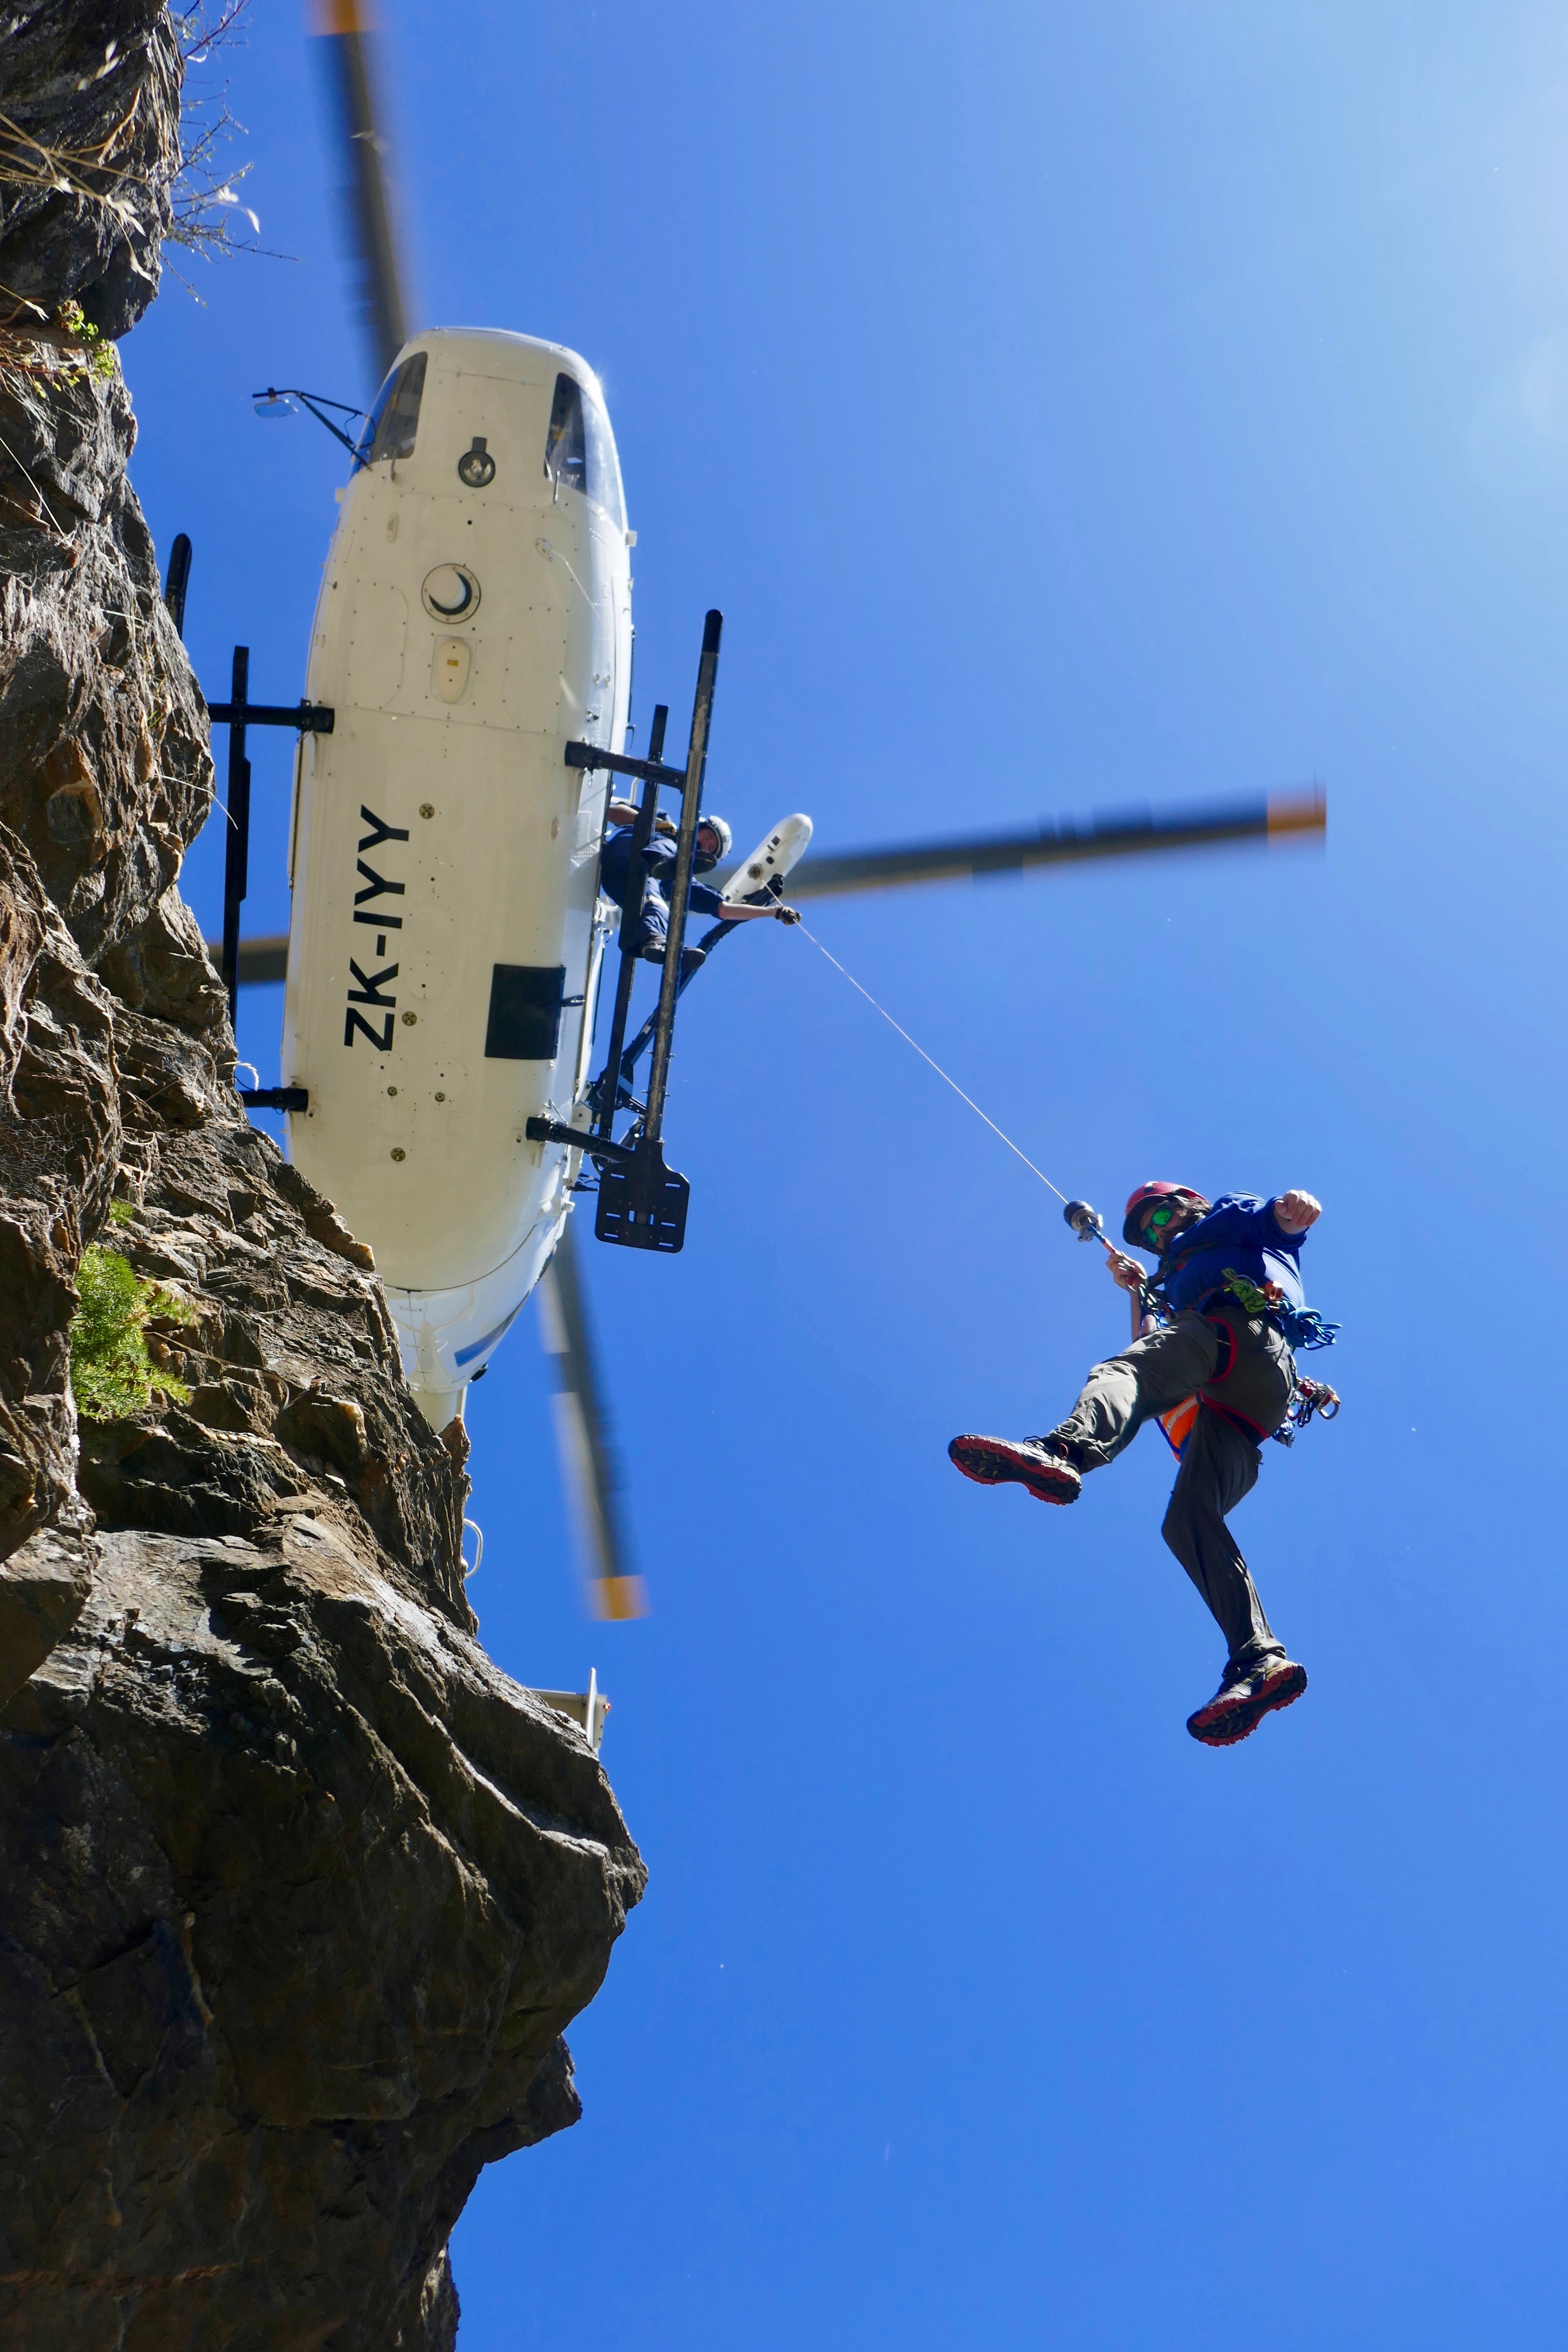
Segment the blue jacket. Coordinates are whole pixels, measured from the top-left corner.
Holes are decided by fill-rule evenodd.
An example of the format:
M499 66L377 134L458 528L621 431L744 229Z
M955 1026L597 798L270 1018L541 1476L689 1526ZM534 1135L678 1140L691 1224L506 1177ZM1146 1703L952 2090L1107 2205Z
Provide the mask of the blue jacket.
M1303 1235L1286 1235L1276 1222L1272 1202L1245 1194L1221 1195L1205 1215L1172 1243L1161 1265L1163 1294L1173 1311L1199 1307L1213 1292L1222 1287L1227 1267L1258 1285L1278 1283L1290 1307L1305 1306L1299 1260Z
M601 866L601 888L616 903L624 906L630 866L633 835L630 826L611 830L604 845ZM655 835L641 855L653 882L667 888L674 876L678 845L667 836ZM721 894L694 878L689 893L689 906L699 912L718 914L723 907Z

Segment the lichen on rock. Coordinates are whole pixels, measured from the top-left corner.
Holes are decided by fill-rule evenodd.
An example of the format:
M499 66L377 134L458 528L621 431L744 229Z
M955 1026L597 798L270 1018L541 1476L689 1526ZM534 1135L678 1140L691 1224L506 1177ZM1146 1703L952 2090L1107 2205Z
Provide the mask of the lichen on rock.
M242 1114L225 996L177 885L181 860L213 803L206 710L161 597L154 551L125 470L134 428L119 370L59 367L58 321L74 302L109 340L127 332L154 291L178 138L179 51L167 10L146 0L62 0L15 12L5 33L5 136L95 159L51 187L0 144L0 2026L6 2097L0 2131L0 2338L21 2352L225 2347L226 2352L448 2352L458 2323L446 2242L480 2166L576 2118L563 2027L596 1990L644 1871L582 1732L497 1671L477 1641L459 1556L468 1446L460 1423L435 1436L410 1400L370 1252ZM109 1245L132 1269L154 1385L143 1407L77 1416L68 1345L84 1254Z

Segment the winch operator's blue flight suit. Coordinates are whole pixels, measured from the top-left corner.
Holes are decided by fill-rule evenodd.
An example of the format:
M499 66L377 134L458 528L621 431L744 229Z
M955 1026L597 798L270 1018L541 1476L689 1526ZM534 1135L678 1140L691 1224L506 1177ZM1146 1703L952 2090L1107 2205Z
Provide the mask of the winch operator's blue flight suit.
M640 921L628 929L624 926L621 942L622 953L637 955L651 945L662 952L667 941L669 908L668 887L674 876L678 845L673 839L655 834L641 853L649 877ZM630 825L613 829L605 839L601 866L601 886L607 896L624 907L633 853L633 831ZM724 910L722 894L694 877L689 892L688 906L696 912L718 916Z
M1284 1338L1266 1316L1250 1316L1224 1281L1230 1269L1259 1287L1277 1283L1290 1307L1305 1307L1299 1261L1303 1234L1286 1234L1274 1218L1272 1203L1247 1194L1220 1195L1207 1213L1169 1243L1158 1286L1173 1319L1093 1369L1070 1415L1041 1442L1059 1448L1080 1471L1101 1466L1125 1449L1143 1424L1196 1394L1203 1403L1185 1444L1162 1531L1226 1637L1232 1668L1251 1669L1286 1653L1271 1629L1226 1517L1254 1486L1261 1465L1260 1443L1283 1423L1298 1385L1294 1357Z

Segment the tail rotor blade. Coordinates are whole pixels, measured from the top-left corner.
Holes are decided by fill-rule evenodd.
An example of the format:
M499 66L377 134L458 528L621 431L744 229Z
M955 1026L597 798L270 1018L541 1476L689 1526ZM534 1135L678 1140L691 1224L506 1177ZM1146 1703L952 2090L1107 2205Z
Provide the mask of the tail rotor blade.
M594 1613L605 1620L626 1620L647 1615L648 1604L643 1580L631 1570L621 1511L622 1482L607 1412L604 1402L572 1226L568 1221L538 1286L544 1345L553 1358L556 1380L554 1409L563 1473L589 1576Z
M377 118L368 0L316 0L317 30L328 64L337 110L355 247L362 271L361 310L372 349L376 382L380 383L407 337L406 310L384 165L386 144Z

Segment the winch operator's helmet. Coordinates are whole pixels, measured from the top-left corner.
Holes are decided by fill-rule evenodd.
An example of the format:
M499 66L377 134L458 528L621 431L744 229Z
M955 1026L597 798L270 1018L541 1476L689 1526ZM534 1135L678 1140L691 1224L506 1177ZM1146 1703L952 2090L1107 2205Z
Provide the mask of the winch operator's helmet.
M1192 1188L1163 1181L1151 1181L1141 1185L1127 1201L1123 1229L1123 1240L1131 1246L1142 1246L1140 1220L1144 1210L1152 1201L1165 1198L1190 1201L1206 1207L1205 1197Z
M694 844L694 868L704 873L718 865L730 853L732 838L731 827L722 817L704 813L700 819L697 830L699 835L705 829L711 834L718 845L711 853Z

